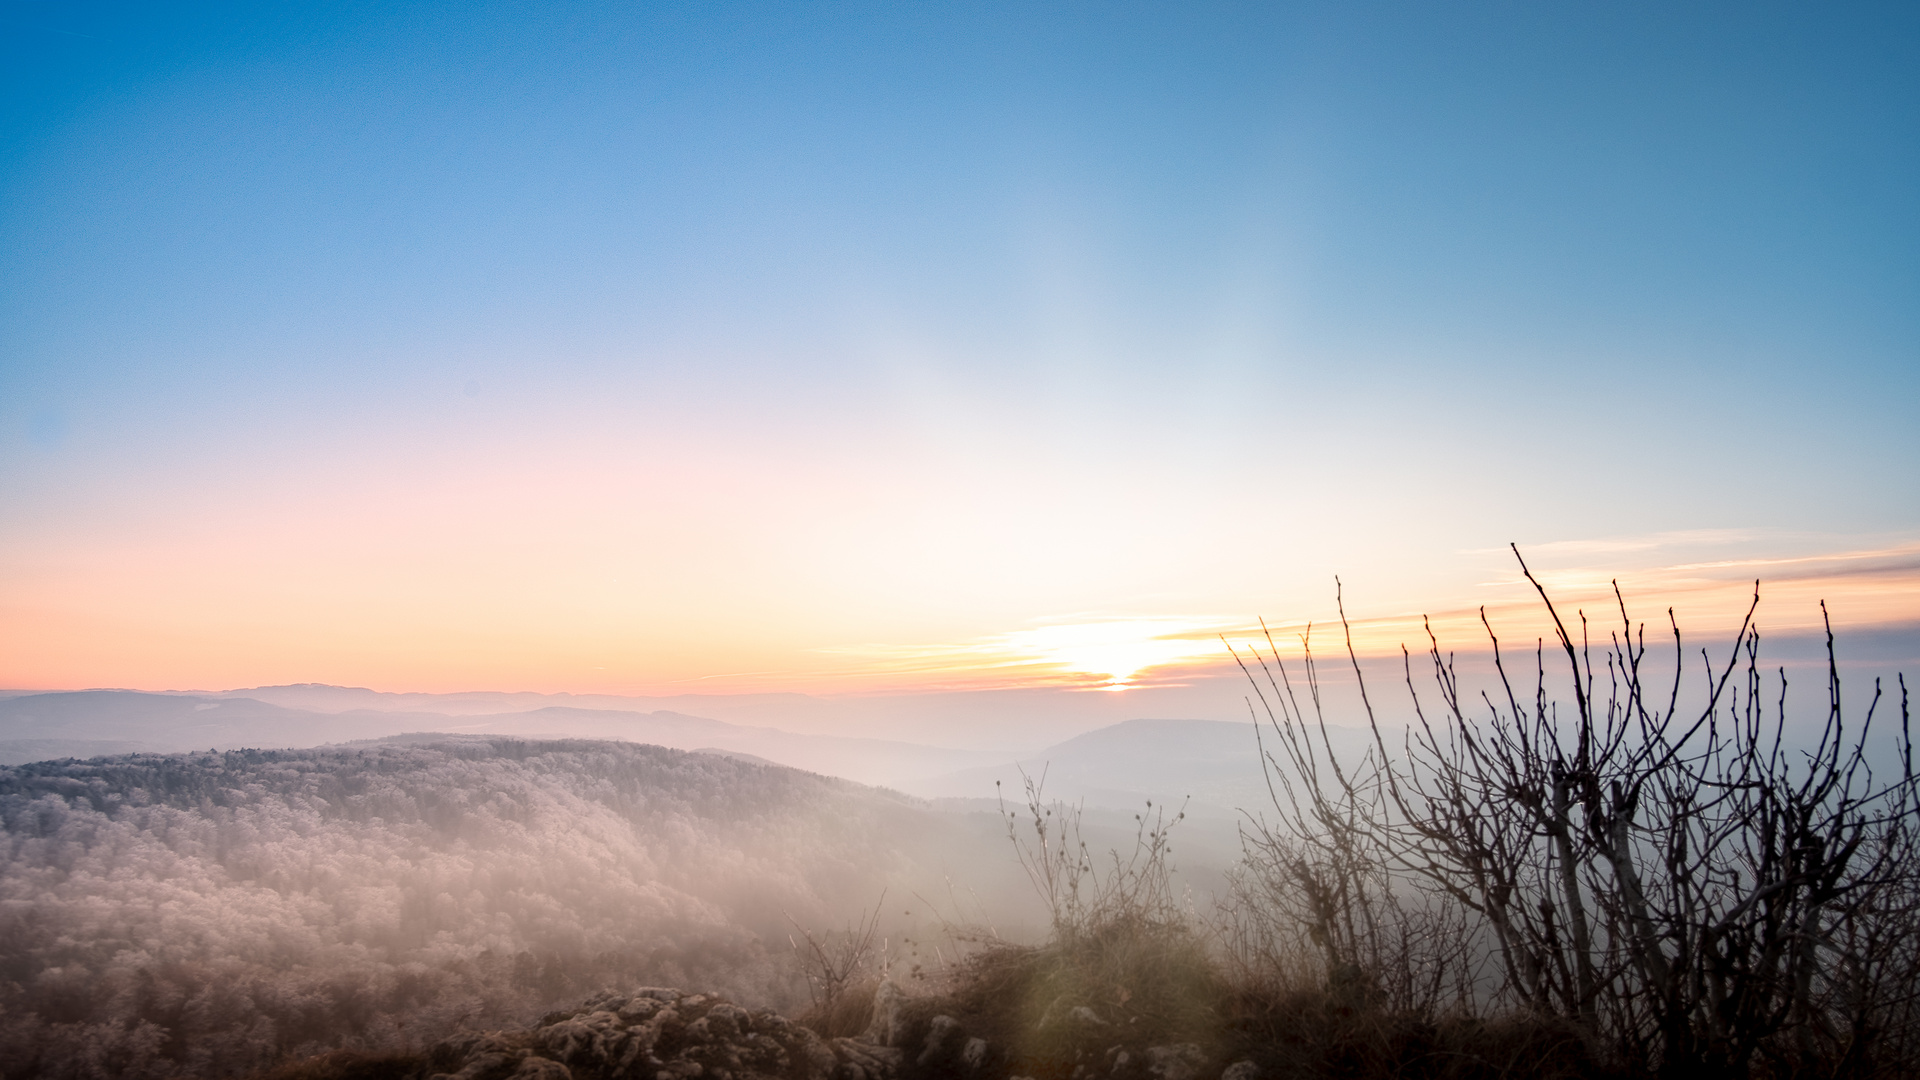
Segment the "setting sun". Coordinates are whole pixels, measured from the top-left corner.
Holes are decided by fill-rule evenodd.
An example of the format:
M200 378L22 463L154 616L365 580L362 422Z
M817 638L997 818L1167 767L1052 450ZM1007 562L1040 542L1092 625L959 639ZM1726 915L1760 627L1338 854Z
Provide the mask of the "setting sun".
M1150 670L1203 661L1219 662L1223 649L1215 633L1221 624L1170 617L1057 624L1009 633L1000 640L1010 654L1030 656L1034 662L1074 674L1097 677L1107 681L1100 689L1123 690L1132 687L1135 676Z

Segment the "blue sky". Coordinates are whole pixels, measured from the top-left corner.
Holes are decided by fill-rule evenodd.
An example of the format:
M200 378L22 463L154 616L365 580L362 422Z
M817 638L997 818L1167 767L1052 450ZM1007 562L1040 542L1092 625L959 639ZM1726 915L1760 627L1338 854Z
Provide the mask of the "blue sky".
M0 595L15 685L353 681L393 688L651 689L744 667L812 678L851 653L964 648L1066 621L1321 615L1338 572L1393 611L1483 603L1508 541L1564 556L1551 568L1652 574L1680 564L1908 551L1920 538L1920 229L1920 13L1904 5L340 5L304 7L0 3ZM1920 616L1904 584L1879 621Z

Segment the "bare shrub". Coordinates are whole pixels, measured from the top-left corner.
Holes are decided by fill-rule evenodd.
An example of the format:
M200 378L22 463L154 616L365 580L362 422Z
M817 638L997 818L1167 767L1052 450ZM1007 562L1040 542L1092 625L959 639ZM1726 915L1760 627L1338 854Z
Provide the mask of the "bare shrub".
M1144 813L1135 815L1136 831L1132 848L1125 856L1113 848L1104 859L1095 856L1083 836L1081 808L1043 798L1044 774L1037 780L1023 772L1024 808L1008 809L1003 794L999 808L1012 846L1031 883L1049 911L1051 929L1057 940L1067 941L1113 924L1172 925L1184 923L1184 914L1175 896L1172 881L1170 829L1185 817L1184 807L1168 819L1165 805L1156 808L1149 799Z
M1556 629L1552 652L1565 657L1567 701L1550 693L1546 641L1535 643L1532 679L1519 683L1483 610L1497 675L1492 690L1470 696L1430 628L1428 657L1438 695L1421 696L1402 650L1414 721L1393 749L1371 703L1349 631L1345 643L1374 745L1358 762L1339 762L1328 737L1310 653L1304 674L1315 714L1308 720L1277 650L1242 659L1265 712L1275 820L1248 830L1249 908L1302 927L1332 975L1355 967L1371 988L1402 980L1406 1004L1433 1002L1444 985L1475 992L1483 1004L1561 1019L1619 1066L1677 1074L1862 1074L1910 1061L1915 1049L1915 916L1920 913L1919 812L1904 680L1900 684L1900 728L1888 761L1869 757L1869 731L1884 701L1878 684L1857 730L1844 722L1838 665L1828 629L1827 714L1810 749L1791 749L1785 715L1785 672L1769 687L1750 608L1729 654L1719 664L1703 649L1704 701L1679 704L1690 665L1671 611L1672 677L1656 686L1645 635L1615 588L1619 625L1598 642L1583 612L1572 630L1522 562ZM1484 942L1490 977L1482 987L1462 942Z
M1186 814L1150 802L1136 817L1131 849L1096 855L1083 834L1081 808L1044 799L1044 779L1024 775L1024 805L1012 810L1002 801L1001 812L1018 859L1050 914L1052 938L1041 948L995 947L968 958L955 990L956 1006L1009 1044L1014 1060L1037 1075L1071 1071L1089 1049L1088 1039L1139 1043L1181 1039L1207 1042L1221 1030L1226 989L1204 934L1174 893L1171 830Z
M1426 1016L1447 1002L1469 1000L1476 970L1470 920L1453 897L1397 870L1390 850L1377 842L1373 827L1391 812L1385 752L1369 748L1358 761L1342 763L1332 751L1310 639L1303 639L1305 680L1313 715L1310 728L1291 678L1275 651L1267 675L1268 732L1254 725L1274 816L1249 815L1241 826L1242 862L1229 877L1232 889L1218 916L1225 955L1245 979L1265 980L1274 989L1327 989L1340 1000Z
M885 896L884 889L871 911L862 913L857 924L849 923L844 931L815 933L803 927L789 915L788 920L801 937L796 940L790 933L788 941L808 986L813 1012L830 1017L839 1014L838 1006L849 987L858 982L875 980L884 974L885 945L875 948Z

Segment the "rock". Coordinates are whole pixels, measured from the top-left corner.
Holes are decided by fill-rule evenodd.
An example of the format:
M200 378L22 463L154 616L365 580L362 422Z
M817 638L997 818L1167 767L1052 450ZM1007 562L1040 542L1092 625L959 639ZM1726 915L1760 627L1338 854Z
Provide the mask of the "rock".
M837 1067L837 1059L830 1047L811 1030L797 1025L792 1025L793 1042L800 1045L796 1055L806 1062L806 1076L811 1077L829 1077Z
M839 1062L833 1074L840 1080L884 1080L897 1074L904 1062L904 1052L898 1048L876 1045L865 1041L848 1038L836 1038L831 1044L834 1055Z
M1083 1005L1076 1006L1069 1011L1067 1018L1070 1023L1092 1026L1109 1026L1107 1021L1103 1019L1089 1007Z
M906 1036L900 1010L908 997L889 979L883 979L875 991L873 1005L873 1018L868 1029L861 1037L861 1041L888 1047L897 1046Z
M663 1002L648 996L636 996L621 1004L616 1011L620 1019L630 1024L646 1022L663 1007Z
M663 1004L643 1026L657 1037L662 1034L678 1034L685 1026L678 1009L673 1004Z
M435 1074L430 1080L480 1080L484 1077L507 1074L518 1060L513 1053L494 1050L482 1050L465 1060L458 1072Z
M625 1026L617 1014L606 1011L597 1011L581 1016L575 1016L540 1029L536 1035L537 1043L555 1060L564 1062L579 1059L605 1061L616 1052L616 1045L626 1040Z
M1228 1066L1222 1073L1221 1080L1259 1080L1261 1069L1252 1061L1245 1058Z
M636 1080L743 1080L778 1077L789 1080L895 1080L905 1057L898 1049L842 1039L829 1045L812 1032L769 1011L752 1012L717 997L648 989L631 995L599 994L574 1013L554 1013L532 1030L466 1033L442 1043L431 1052L436 1063L452 1064L455 1071L436 1074L433 1080L570 1080L571 1076L632 1078Z
M958 1048L958 1038L962 1033L960 1023L948 1014L933 1017L921 1052L916 1060L920 1067L925 1068L950 1058Z
M1151 1047L1145 1051L1148 1073L1157 1080L1196 1080L1206 1063L1206 1056L1198 1045L1191 1043L1178 1043L1163 1046Z
M972 1037L967 1040L962 1050L961 1057L962 1061L970 1071L978 1072L985 1064L989 1048L987 1042L981 1037Z
M746 1010L730 1003L721 1002L712 1006L703 1019L710 1029L723 1038L736 1038L752 1028L752 1015Z

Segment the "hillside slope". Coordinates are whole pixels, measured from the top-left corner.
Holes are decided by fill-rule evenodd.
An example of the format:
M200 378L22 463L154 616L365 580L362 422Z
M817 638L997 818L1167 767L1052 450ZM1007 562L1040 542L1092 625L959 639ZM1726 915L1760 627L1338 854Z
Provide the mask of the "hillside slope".
M787 916L808 927L834 926L880 896L934 895L951 875L990 896L1019 894L997 816L939 814L904 796L785 768L638 744L449 738L359 748L148 755L0 768L0 1018L7 1075L148 1076L239 1074L288 1054L344 1046L412 1045L458 1025L519 1021L590 989L647 982L716 987L745 1002L790 1004L797 989L785 960Z

